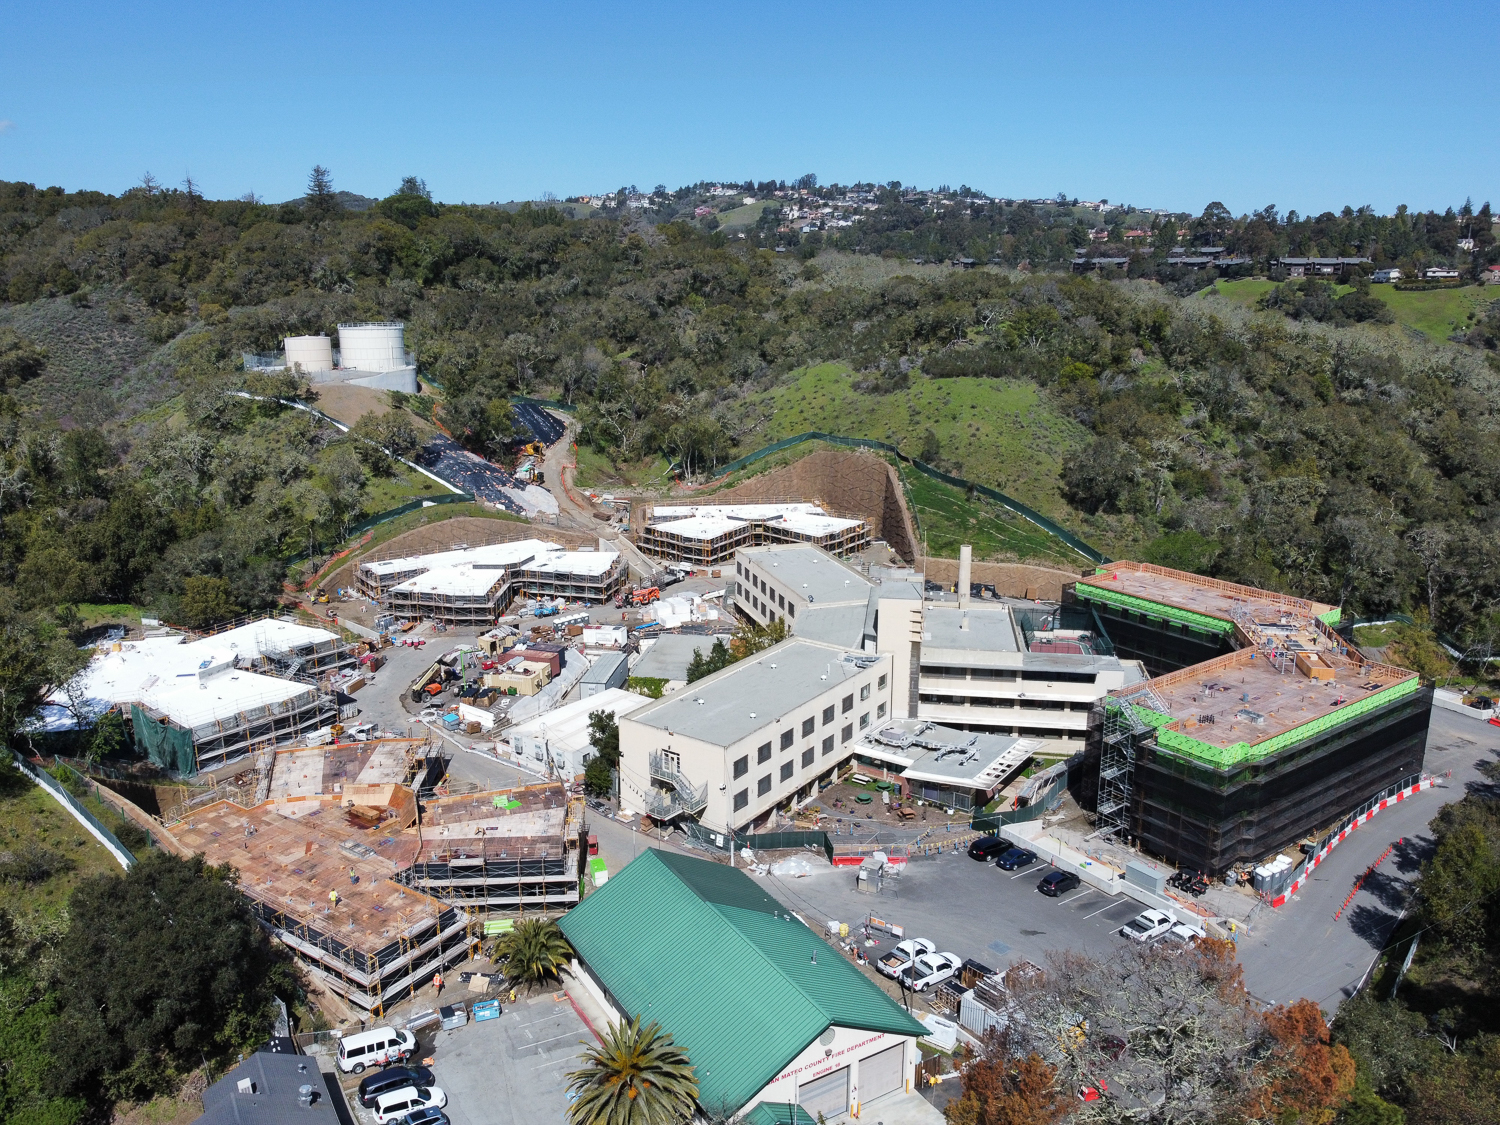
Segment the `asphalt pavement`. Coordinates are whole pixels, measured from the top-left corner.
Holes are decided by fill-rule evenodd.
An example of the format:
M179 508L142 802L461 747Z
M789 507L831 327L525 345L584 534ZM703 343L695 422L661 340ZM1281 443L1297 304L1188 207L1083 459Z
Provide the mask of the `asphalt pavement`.
M522 487L510 472L469 452L452 439L443 434L436 434L426 442L415 458L418 463L438 477L456 487L472 493L477 499L499 506L518 515L525 515L525 510L502 489Z
M1421 863L1430 856L1435 842L1428 826L1446 803L1459 800L1478 787L1493 792L1495 787L1475 767L1500 756L1500 729L1456 713L1433 709L1425 771L1440 776L1452 772L1439 787L1421 792L1380 812L1330 853L1302 889L1278 910L1263 908L1252 920L1250 932L1239 944L1248 989L1262 1001L1284 1003L1306 996L1330 1012L1355 992L1387 944L1408 906ZM1394 849L1371 875L1338 918L1334 917L1357 881L1389 846Z

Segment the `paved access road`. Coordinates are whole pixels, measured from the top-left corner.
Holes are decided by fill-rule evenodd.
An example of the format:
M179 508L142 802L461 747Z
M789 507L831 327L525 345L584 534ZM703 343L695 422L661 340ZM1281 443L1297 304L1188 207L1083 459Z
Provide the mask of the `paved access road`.
M1429 774L1453 773L1443 784L1383 810L1331 852L1303 889L1279 910L1262 909L1253 920L1250 934L1239 943L1248 989L1263 1001L1284 1003L1307 996L1330 1012L1355 991L1380 952L1385 948L1403 911L1408 906L1421 863L1432 854L1433 840L1428 824L1446 803L1459 800L1477 788L1495 790L1475 766L1500 757L1500 728L1446 710L1433 709L1425 767ZM1396 848L1367 880L1338 920L1333 917L1359 877L1392 844Z

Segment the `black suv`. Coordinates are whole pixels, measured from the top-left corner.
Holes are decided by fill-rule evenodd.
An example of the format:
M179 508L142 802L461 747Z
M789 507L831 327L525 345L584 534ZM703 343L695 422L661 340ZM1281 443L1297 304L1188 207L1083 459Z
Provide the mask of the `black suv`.
M1025 849L1013 847L999 856L996 862L998 867L1007 871L1012 871L1035 862L1038 857L1036 853Z
M1081 877L1074 872L1058 870L1054 870L1042 878L1038 885L1038 890L1051 897L1058 897L1081 884Z
M987 861L1007 850L1010 846L1007 842L995 836L985 836L975 840L969 845L968 854L971 858L983 861Z
M379 1096L409 1086L428 1088L434 1085L434 1077L431 1071L421 1066L404 1065L386 1068L363 1079L359 1084L357 1094L360 1105L373 1109Z

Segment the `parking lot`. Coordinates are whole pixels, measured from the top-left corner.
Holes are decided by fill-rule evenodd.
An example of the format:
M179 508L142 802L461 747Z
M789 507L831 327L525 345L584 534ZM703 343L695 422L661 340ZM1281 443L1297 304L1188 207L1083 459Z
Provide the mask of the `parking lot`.
M856 891L855 869L819 867L807 878L765 877L771 893L816 925L832 920L856 924L870 914L903 927L907 937L928 937L942 950L1001 969L1021 958L1040 963L1048 950L1063 948L1103 953L1122 940L1113 932L1144 908L1133 900L1110 896L1083 886L1054 899L1040 893L1035 885L1051 869L1041 861L1017 872L1006 872L959 852L911 862L898 878L885 881L880 895ZM882 938L881 949L895 942L895 938Z
M566 997L559 1001L550 990L519 998L513 1005L503 998L500 1018L474 1023L449 1031L428 1029L418 1032L418 1048L414 1063L430 1057L435 1084L448 1096L445 1111L453 1125L526 1125L531 1122L563 1122L567 1111L566 1074L581 1065L581 1053L585 1045L597 1041ZM357 1125L375 1125L374 1112L357 1104L357 1083L374 1071L339 1076L344 1089L350 1113ZM331 1053L323 1069L334 1070Z
M501 1017L435 1035L432 1071L449 1098L447 1113L453 1125L526 1125L531 1122L560 1122L565 1120L568 1101L565 1090L567 1072L578 1067L583 1046L595 1039L566 997L557 1002L552 992L545 991L530 997L520 996L515 1006L503 1001Z

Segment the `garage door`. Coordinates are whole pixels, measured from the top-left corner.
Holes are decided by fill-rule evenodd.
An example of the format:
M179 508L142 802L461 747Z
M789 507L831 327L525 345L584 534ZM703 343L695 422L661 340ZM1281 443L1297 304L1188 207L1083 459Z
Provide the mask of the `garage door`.
M820 1115L828 1122L844 1116L849 1109L848 1086L849 1069L845 1067L830 1074L798 1087L798 1102L807 1113L815 1119Z
M859 1064L861 1103L867 1103L885 1094L900 1091L904 1088L904 1044L897 1045L862 1059Z

